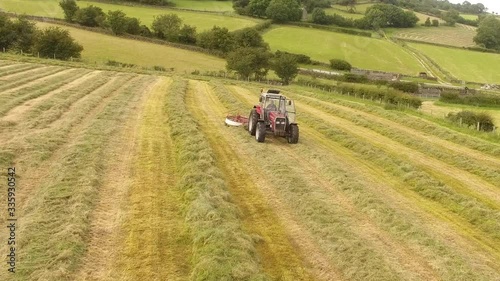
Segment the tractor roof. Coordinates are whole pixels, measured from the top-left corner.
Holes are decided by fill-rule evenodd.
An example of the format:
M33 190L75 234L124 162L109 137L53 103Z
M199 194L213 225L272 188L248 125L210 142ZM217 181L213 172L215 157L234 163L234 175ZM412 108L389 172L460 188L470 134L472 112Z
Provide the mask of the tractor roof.
M281 98L286 99L286 97L280 94L268 93L262 93L262 96L268 98L279 99Z

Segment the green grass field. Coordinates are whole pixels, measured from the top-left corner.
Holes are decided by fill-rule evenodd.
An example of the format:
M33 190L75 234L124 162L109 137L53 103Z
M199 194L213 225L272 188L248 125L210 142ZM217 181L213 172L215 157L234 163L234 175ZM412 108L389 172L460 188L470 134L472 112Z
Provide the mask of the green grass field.
M175 5L176 8L182 8L198 10L203 11L207 11L228 12L232 12L234 11L232 7L232 1L217 1L195 0L171 0Z
M71 35L85 48L81 55L84 62L102 64L109 60L113 60L125 63L131 63L140 66L150 67L157 65L167 68L173 68L177 72L190 72L194 70L212 70L217 71L225 68L225 61L222 59L196 52L155 44L139 41L125 39L64 26L59 27L70 30ZM38 27L58 26L53 24L43 23L37 23Z
M422 70L418 62L410 55L406 53L403 49L396 45L384 40L311 29L295 27L288 27L282 26L270 30L264 34L264 39L269 43L272 50L279 50L305 54L318 61L327 62L331 59L336 58L344 59L351 63L354 67L402 73L407 74L415 74Z
M460 14L460 16L466 19L471 20L476 20L478 19L478 15L468 14Z
M410 46L420 51L432 59L443 68L451 73L458 78L466 81L486 83L500 83L500 54L495 54L476 52L452 48L441 47L423 44L419 44L409 43Z
M77 1L79 7L84 7L92 5L101 7L106 14L110 10L121 10L129 16L139 18L142 24L150 26L155 16L163 14L168 14L172 13L176 14L182 19L184 23L197 27L198 31L210 29L215 25L228 28L230 30L234 30L252 26L261 21L260 20L240 17L236 16L226 16L199 12L194 12L175 10L163 8L141 7L136 7L85 1ZM21 14L24 13L31 15L52 17L59 18L64 18L62 10L59 6L57 0L23 0L19 1L15 0L2 0L0 3L0 9Z
M364 17L364 15L359 13L350 13L344 10L335 8L327 8L325 9L324 9L326 13L327 14L331 15L336 14L340 15L346 18L358 19ZM341 5L340 7L342 7Z

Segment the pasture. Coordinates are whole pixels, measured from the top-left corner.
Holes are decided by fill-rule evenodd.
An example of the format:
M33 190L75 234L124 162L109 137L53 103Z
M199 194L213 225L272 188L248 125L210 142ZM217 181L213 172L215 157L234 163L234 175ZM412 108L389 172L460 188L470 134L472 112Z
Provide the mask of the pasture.
M225 69L225 60L212 56L197 52L135 40L126 39L70 27L47 23L37 22L37 26L41 28L52 26L58 26L69 31L73 38L85 48L82 54L82 60L90 64L104 64L109 60L132 64L145 67L162 66L168 69L173 68L176 73L189 73L195 70L205 71L206 70L216 71Z
M82 8L91 5L101 7L106 14L110 10L121 10L129 16L139 18L142 24L150 26L156 16L164 14L177 14L183 21L183 23L194 26L200 31L211 29L215 25L228 28L230 30L235 30L247 27L251 27L260 22L258 19L244 18L237 16L223 16L225 15L198 12L184 11L158 7L131 6L85 1L78 1L77 4ZM0 9L10 12L14 12L20 14L25 13L29 15L53 17L56 18L64 18L64 14L58 4L59 0L24 0L20 1L14 0L2 0L0 3Z
M266 42L268 42L273 51L278 50L305 54L316 60L328 63L330 59L336 58L346 60L351 63L354 67L395 72L414 75L422 70L420 65L416 59L407 53L397 45L385 40L331 32L321 30L297 27L280 26L267 31L263 36Z
M258 100L260 84L223 80L197 80L180 76L165 77L0 60L0 168L16 167L18 189L16 204L19 224L17 278L24 280L354 280L496 280L500 274L500 197L499 193L500 141L484 134L470 135L419 114L388 110L371 101L344 99L342 95L294 85L279 88L297 104L300 139L298 144L290 145L282 138L268 136L265 143L258 143L242 127L226 127L223 121L228 112L247 113ZM0 223L6 225L7 212L0 212ZM2 269L0 279L6 280L11 274ZM0 253L7 253L7 243L1 243ZM0 195L4 203L6 194Z
M484 83L492 83L496 84L500 83L500 54L495 54L478 52L459 49L442 47L424 44L409 43L407 44L428 56L446 70L461 80Z

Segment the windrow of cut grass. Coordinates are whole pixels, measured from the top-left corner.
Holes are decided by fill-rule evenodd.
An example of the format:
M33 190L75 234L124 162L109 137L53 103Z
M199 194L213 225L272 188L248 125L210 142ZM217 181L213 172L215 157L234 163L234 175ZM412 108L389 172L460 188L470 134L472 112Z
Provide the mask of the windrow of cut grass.
M264 178L279 187L274 192L278 194L299 192L305 178L317 185L311 193L328 193L331 199L324 199L323 203L309 201L311 195L306 191L300 193L304 198L291 202L289 197L280 200L289 203L297 213L305 204L311 208L307 212L311 217L300 217L300 223L306 222L315 233L319 226L311 227L312 221L321 218L319 214L332 207L322 206L327 202L331 205L340 206L343 211L339 211L341 217L348 218L352 222L344 224L354 228L363 226L353 237L337 239L344 234L331 224L338 218L336 214L320 222L323 234L331 238L326 241L316 237L316 233L310 234L320 243L322 248L333 254L335 250L330 249L329 245L336 244L342 248L340 244L345 243L341 262L338 257L331 257L333 262L343 270L350 267L342 263L352 255L358 253L359 257L363 257L358 248L345 241L361 239L367 247L374 246L369 234L364 234L357 238L360 233L370 233L376 237L375 241L383 240L390 250L382 251L383 245L377 245L376 250L385 254L384 266L388 265L392 271L425 276L427 280L434 279L436 273L447 281L466 276L476 280L481 276L472 268L482 264L468 265L469 252L457 255L456 250L448 244L448 238L437 239L433 232L433 227L422 229L422 225L431 226L427 218L416 218L406 212L414 212L414 208L408 209L402 199L397 199L393 202L387 202L387 185L394 185L395 179L382 171L373 172L376 167L360 165L357 160L352 165L352 152L337 145L335 141L314 132L302 121L302 112L298 119L301 125L301 145L290 147L270 137L265 147L260 150L258 144L244 132L236 134L243 137L237 139L242 149L249 146L245 155L251 158L258 157L259 166L270 171ZM357 268L357 273L346 278L358 279L362 273L371 272L370 278L378 278L381 271L370 271L369 265L350 264L351 269ZM230 108L235 107L234 95L230 95L217 91L220 100ZM279 169L279 162L294 163L298 170L286 172L285 169ZM397 267L398 260L403 264L411 263L418 268ZM396 182L396 187L406 189L405 184ZM352 210L346 202L351 201L357 211ZM371 223L362 220L363 216L372 219ZM483 274L494 276L490 269ZM296 157L284 157L288 155L300 155L300 160ZM247 108L253 103L243 103ZM330 231L335 231L335 234L326 234ZM398 205L406 210L401 212ZM256 87L253 92L259 93ZM425 260L430 260L429 265Z
M342 106L337 106L309 98L301 98L298 95L288 94L292 97L301 101L302 103L310 105L327 113L337 116L354 123L359 126L369 129L398 142L403 145L425 154L430 157L461 169L476 175L488 181L493 185L497 185L500 180L500 174L496 171L500 170L500 161L490 161L489 165L485 165L485 159L479 155L479 157L471 157L463 152L451 150L446 147L441 145L437 145L431 141L426 140L424 137L419 137L417 132L410 134L394 126L388 127L386 122L382 123L378 122L370 115L364 115L361 113L355 114L359 111L354 111Z
M172 91L165 105L165 109L169 117L167 123L176 152L176 162L180 175L177 188L181 189L184 193L186 220L193 240L192 257L192 268L190 279L195 280L261 280L266 278L259 262L253 238L243 230L238 207L232 203L231 196L228 192L222 175L216 164L214 155L207 141L198 128L192 116L188 111L184 100L187 89L187 81L178 79L171 87Z
M31 82L51 75L56 74L62 71L67 70L67 68L57 67L51 67L47 68L41 69L38 68L34 70L26 72L22 72L15 74L17 75L12 75L7 78L6 77L4 81L0 86L0 91L3 91L18 87L27 84Z
M0 101L3 103L0 106L0 116L5 115L8 111L17 106L29 100L39 97L59 88L64 85L70 82L79 78L79 76L89 72L89 70L81 69L74 69L60 75L54 76L50 78L46 79L40 83L34 83L25 85L16 91L14 87L14 91L0 96Z
M1 77L3 77L22 72L33 69L41 68L42 67L41 65L31 64L16 64L16 65L8 67L7 69L0 69L0 80L1 80L5 79Z
M285 165L281 163L298 163L293 153L281 145L279 141L271 141L275 145L263 146L258 143L243 130L235 135L234 141L239 143L238 150L248 161L247 165L254 168L254 174L258 174L260 179L264 179L265 184L261 183L256 179L260 188L264 185L269 185L265 189L268 196L284 204L279 212L291 212L292 222L287 219L286 225L300 225L306 236L311 237L318 250L316 259L326 258L328 264L320 266L328 273L330 277L323 277L327 280L347 278L357 280L374 276L386 280L394 280L400 278L398 272L392 271L389 265L382 255L376 251L372 241L367 241L357 232L353 228L356 223L348 219L347 211L335 200L333 195L323 189L323 184L310 178L308 169L303 169L302 165ZM217 91L213 94L230 110L241 110L250 107L224 91ZM304 238L299 237L297 242L302 244ZM317 267L316 260L312 260L313 267ZM341 261L336 257L342 256ZM311 253L303 253L307 256Z
M227 128L224 123L220 122L220 117L227 113L227 108L211 100L215 98L214 92L228 94L226 89L221 83L213 81L209 83L202 81L196 81L190 80L186 102L191 113L196 120L211 146L217 161L217 165L222 172L229 191L232 195L233 201L240 209L243 227L249 234L260 237L256 247L265 274L272 280L309 280L313 278L304 257L296 249L295 243L291 240L286 230L286 223L280 220L278 215L274 211L268 199L269 193L264 193L258 188L259 184L255 182L255 174L254 169L248 169L248 165L244 163L246 158L235 151L234 146L235 142L227 131L235 128Z
M420 41L435 44L448 45L458 47L471 47L475 46L473 39L476 33L475 31L476 30L458 27L441 26L439 27L421 27L389 30L392 36L401 39Z
M100 265L93 270L82 267L81 271L86 272L87 278L79 276L78 280L86 280L99 276L101 280L188 280L191 269L192 242L182 210L184 193L177 186L179 175L176 168L174 149L167 124L169 118L165 108L165 103L171 93L172 78L159 77L144 97L136 117L137 127L129 132L128 141L124 143L133 150L124 164L130 166L129 171L125 177L131 179L114 187L123 197L122 204L113 204L116 211L121 213L107 217L95 228L92 236L93 248L100 252L110 253L104 262L112 266ZM117 231L108 233L108 238L116 237L114 244L105 243L105 249L100 248L100 240L99 229L106 229L106 223L113 223L113 216L117 221ZM113 211L101 205L94 214L96 218ZM93 264L93 253L88 251L85 264ZM101 197L101 201L106 202L109 198ZM114 185L111 177L109 184ZM114 193L111 189L107 193Z
M375 142L365 139L360 138L345 128L337 126L330 122L328 127L324 125L325 120L309 115L303 114L300 119L326 136L335 140L353 151L360 157L364 159L369 160L383 167L385 171L395 177L402 178L411 190L428 200L436 202L444 208L456 214L458 220L463 219L469 224L468 230L474 233L474 238L480 240L488 248L497 251L500 246L498 242L500 230L500 220L498 211L484 203L476 200L455 190L452 186L443 182L440 178L435 176L421 167L415 162L396 152L387 151L382 148Z
M409 46L416 49L424 54L437 63L438 65L458 78L465 81L474 82L496 84L500 83L500 54L487 53L465 50L457 48L450 48L426 44L408 43Z
M103 164L102 152L108 144L107 140L118 130L116 125L131 109L130 103L152 78L142 77L105 102L101 99L96 100L104 103L97 106L90 103L74 112L83 117L70 119L68 123L61 123L59 128L53 128L44 132L33 132L27 141L33 148L18 154L18 165L32 172L38 172L29 167L37 166L43 170L43 163L48 164L48 176L40 180L39 184L30 191L27 185L25 193L31 195L23 205L20 214L20 220L24 227L19 234L20 239L19 258L25 261L15 274L22 280L38 279L51 280L70 280L71 272L76 269L86 247L86 238L89 227L89 213L92 208L101 183ZM63 143L70 143L59 152L58 163L44 162L47 158L40 158L28 152L44 150L51 156L57 148L47 148L54 142L59 142L59 149ZM71 137L67 135L74 129L72 133ZM28 160L33 162L26 166Z
M435 123L438 120L426 118L422 115L411 111L405 112L385 110L376 106L365 106L370 103L366 100L363 103L345 100L345 98L334 92L327 92L300 86L293 86L293 89L300 91L301 95L319 99L328 102L351 108L355 110L368 113L391 121L395 123L409 127L422 133L429 134L443 140L449 141L455 144L462 146L496 157L500 157L500 145L496 142L492 141L488 138L478 138L485 135L477 136L463 133L458 131L456 127L452 126L447 127L440 123Z
M70 107L81 99L88 96L90 94L100 90L107 84L113 84L117 87L119 85L123 85L127 76L109 72L99 73L88 73L91 75L82 76L83 80L81 84L73 85L58 91L48 99L42 101L32 108L27 117L31 121L29 125L30 128L43 128L55 121L60 119L63 114L68 111ZM122 84L115 84L113 77L121 77L119 80ZM109 87L105 89L111 92L115 89Z

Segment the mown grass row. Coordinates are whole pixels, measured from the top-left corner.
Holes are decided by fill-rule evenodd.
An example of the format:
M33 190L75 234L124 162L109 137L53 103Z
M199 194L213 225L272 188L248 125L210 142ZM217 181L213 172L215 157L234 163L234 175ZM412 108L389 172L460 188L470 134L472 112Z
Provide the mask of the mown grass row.
M50 75L52 75L60 72L66 70L66 68L56 67L51 67L49 68L41 69L37 69L28 73L20 73L20 75L9 79L0 85L0 91L2 91L10 89L27 84L28 83Z
M130 109L129 105L146 83L150 82L151 78L144 77L139 81L123 90L106 105L92 120L88 127L83 128L75 139L70 140L72 143L64 153L61 163L53 165L51 177L42 183L23 212L22 223L24 227L20 236L20 243L19 255L23 262L16 274L22 280L34 279L47 280L69 280L72 272L78 266L79 260L84 254L86 246L86 239L89 229L89 214L93 208L101 182L104 162L102 155L108 144L109 138L118 131L119 124ZM36 144L42 147L53 140L64 141L66 135L62 129L53 134L38 137Z
M13 93L8 95L0 96L0 115L1 116L5 115L8 111L17 106L27 101L41 96L59 88L68 83L77 79L82 75L84 75L91 71L83 69L76 69L62 75L48 79L41 84L37 84L25 87Z
M440 124L424 119L416 113L410 111L406 112L388 111L376 106L367 106L363 104L352 102L339 98L341 96L334 93L327 93L316 90L312 93L310 88L300 87L294 87L294 89L299 89L299 94L315 98L368 113L385 118L393 122L406 126L424 133L430 134L451 142L494 156L500 156L500 146L496 143L484 138L481 139L477 137L458 132L454 129L446 128L444 124Z
M417 249L420 254L428 258L433 267L444 280L455 280L463 278L470 280L480 280L485 276L495 276L495 272L490 269L479 270L470 266L467 262L468 258L471 253L457 254L457 250L452 248L434 235L430 234L428 229L423 228L428 222L421 221L396 208L391 204L379 186L368 188L366 176L350 169L345 165L338 165L346 160L332 151L323 149L321 143L307 137L307 145L293 149L304 159L310 159L303 165L308 165L312 171L318 171L317 175L311 175L311 177L317 176L326 180L334 187L336 187L353 202L357 209L371 219L377 226L391 234L393 239ZM235 96L219 87L217 91L219 98L229 108L237 109L250 106L250 104L243 104L233 97ZM391 176L380 174L380 187L389 184L383 178ZM299 117L299 123L303 124L302 117ZM402 182L402 188L406 188Z
M353 222L348 212L341 207L336 201L335 195L323 187L319 186L317 181L311 179L317 176L322 177L322 175L310 175L310 169L304 170L301 163L297 163L297 158L293 157L295 150L307 150L316 156L316 153L300 146L292 151L285 152L277 146L259 144L245 132L237 134L241 146L247 150L248 155L254 155L254 161L258 162L259 173L267 182L272 183L274 189L294 213L302 224L310 231L314 241L324 250L322 254L327 256L335 267L340 269L347 279L358 280L374 279L383 280L398 280L403 278L391 265L387 263L382 254L375 249L371 242L364 239L354 231ZM220 83L214 82L214 92L222 104L230 110L240 110L244 108L250 109L251 105L238 99ZM333 179L343 178L344 174L336 173L327 175ZM332 182L332 189L337 186L337 182ZM283 165L283 163L295 163L292 165Z
M302 103L308 104L320 109L324 112L335 115L352 122L359 126L367 128L396 141L407 147L412 148L440 161L447 163L479 176L487 180L495 186L500 182L500 173L498 173L498 167L491 167L487 165L482 161L465 156L441 146L437 146L431 142L420 139L415 139L415 137L402 131L395 131L395 129L387 126L367 117L363 117L360 115L353 115L352 112L342 110L337 107L329 106L321 103L299 98ZM297 97L295 94L291 96Z
M2 67L12 65L17 64L17 62L6 60L0 60L0 67Z
M393 155L374 145L368 141L362 140L348 132L340 128L324 125L323 120L303 114L300 119L318 131L353 151L359 157L370 161L384 168L387 173L391 174L395 177L403 179L410 189L426 199L439 203L440 205L467 220L471 227L475 227L496 244L500 241L500 214L485 204L469 197L458 193L450 187L406 159Z
M208 142L198 128L184 101L187 85L185 80L176 80L171 87L172 91L169 95L165 105L165 109L169 117L167 122L176 152L176 159L178 170L181 176L177 187L184 192L185 210L186 219L193 239L193 250L191 280L266 280L258 258L253 238L243 230L238 207L231 202L231 196L228 192L220 170L216 166L215 157Z
M5 76L14 74L42 67L41 65L31 64L20 64L12 67L6 68L8 69L2 70L0 68L0 77L4 77Z
M35 106L29 113L28 118L32 120L29 127L32 128L38 127L39 128L46 126L58 119L76 102L82 98L96 91L100 91L104 89L111 93L125 83L127 77L121 76L117 83L113 83L114 88L104 87L110 80L112 76L116 76L116 73L109 72L99 73L98 77L93 77L91 81L86 81L60 92L48 99Z

